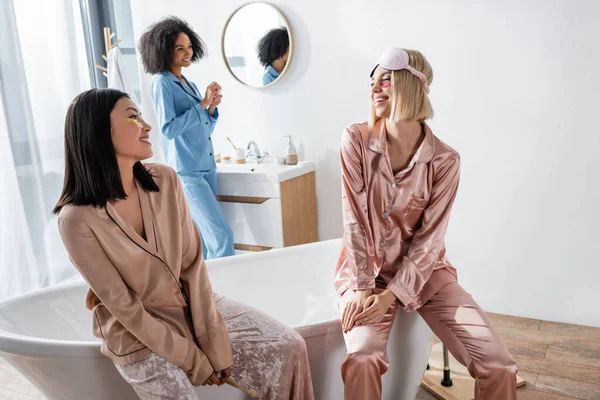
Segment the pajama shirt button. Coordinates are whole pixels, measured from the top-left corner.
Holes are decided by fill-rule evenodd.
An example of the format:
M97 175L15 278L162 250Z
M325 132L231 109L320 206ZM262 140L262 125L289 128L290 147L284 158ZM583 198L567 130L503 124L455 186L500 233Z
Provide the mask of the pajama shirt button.
M383 239L382 241L380 241L379 245L380 247L384 247L386 243Z
M392 185L392 188L396 188L396 184L394 182Z
M389 213L388 212L384 212L383 215L383 216L386 220L389 216Z

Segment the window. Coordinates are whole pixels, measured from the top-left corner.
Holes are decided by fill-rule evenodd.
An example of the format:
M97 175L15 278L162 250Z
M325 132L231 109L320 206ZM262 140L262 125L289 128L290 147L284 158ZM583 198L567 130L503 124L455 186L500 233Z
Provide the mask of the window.
M0 300L28 291L65 281L77 274L70 262L59 237L56 218L51 211L60 194L64 172L63 134L65 113L70 103L76 95L90 87L83 33L78 0L57 0L50 2L0 0L0 36L2 40L0 51L0 153L2 171L0 199Z
M85 27L85 35L88 54L90 74L93 85L98 88L107 87L108 82L99 69L95 68L96 63L105 67L106 63L101 56L106 54L103 32L103 27L109 27L115 35L113 39L120 40L119 48L122 53L129 84L134 92L135 100L139 106L141 98L140 83L136 53L136 45L134 41L133 27L130 0L107 0L103 1L89 0L80 0L83 20Z

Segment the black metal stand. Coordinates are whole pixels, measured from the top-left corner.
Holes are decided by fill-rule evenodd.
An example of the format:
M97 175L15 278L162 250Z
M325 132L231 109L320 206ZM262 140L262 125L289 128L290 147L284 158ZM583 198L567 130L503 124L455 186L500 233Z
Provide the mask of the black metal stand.
M452 382L450 369L449 360L448 350L444 344L443 347L443 357L444 365L443 378L441 381L441 385L445 387L449 387L453 386L453 382Z

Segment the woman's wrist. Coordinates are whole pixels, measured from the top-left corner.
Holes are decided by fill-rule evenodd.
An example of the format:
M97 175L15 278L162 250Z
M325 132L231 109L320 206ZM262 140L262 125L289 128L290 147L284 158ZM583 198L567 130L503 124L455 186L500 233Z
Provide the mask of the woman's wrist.
M210 103L208 103L203 100L203 101L200 102L201 107L203 110L207 109L210 105Z
M390 290L389 289L385 289L380 295L381 296L391 305L396 299L396 297L394 293Z

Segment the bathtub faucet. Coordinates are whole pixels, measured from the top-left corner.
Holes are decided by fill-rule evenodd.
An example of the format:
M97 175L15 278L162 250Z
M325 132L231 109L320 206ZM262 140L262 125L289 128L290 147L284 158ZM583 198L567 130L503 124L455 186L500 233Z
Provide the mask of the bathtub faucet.
M255 161L258 165L259 164L263 162L265 158L269 156L269 153L266 151L261 155L259 148L255 141L250 141L248 144L247 148L248 152L248 157Z

